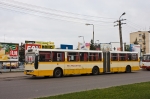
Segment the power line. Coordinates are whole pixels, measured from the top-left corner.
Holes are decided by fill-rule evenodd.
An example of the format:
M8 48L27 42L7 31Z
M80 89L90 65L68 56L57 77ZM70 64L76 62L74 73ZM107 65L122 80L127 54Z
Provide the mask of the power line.
M129 23L133 25L135 26L133 27L139 28L143 28L143 27L130 21L128 20Z
M76 15L89 17L100 18L113 19L117 19L115 18L111 18L105 17L93 16L80 14L69 12L59 10L47 8L45 7L34 5L29 4L25 3L12 0L8 0L11 2L17 3L23 5L31 7L39 8L43 9L48 10L59 12L70 14Z
M20 6L13 5L2 2L0 2L1 5L10 6L8 7L18 8L24 10L35 12L42 13L43 14L55 16L60 17L68 18L72 19L83 20L97 22L109 23L113 23L111 22L101 21L97 20L92 20L80 18L67 16L55 14L48 12L41 11L29 8L27 8Z
M127 26L138 31L139 29L132 26L128 24L125 26Z
M44 18L49 19L59 20L62 21L74 22L76 21L72 21L60 19L52 18L46 16L42 16L29 13L23 12L24 11L19 11L7 8L3 7L0 7L0 8L8 10L17 12L27 14L35 16ZM75 22L77 23L86 23L84 22Z

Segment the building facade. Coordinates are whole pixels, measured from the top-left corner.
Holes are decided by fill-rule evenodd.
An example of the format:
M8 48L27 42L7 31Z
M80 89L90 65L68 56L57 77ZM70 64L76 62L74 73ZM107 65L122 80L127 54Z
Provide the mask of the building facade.
M134 32L130 33L130 43L132 44L136 44L140 45L141 49L141 53L143 54L148 53L150 53L150 31L137 31L139 32Z

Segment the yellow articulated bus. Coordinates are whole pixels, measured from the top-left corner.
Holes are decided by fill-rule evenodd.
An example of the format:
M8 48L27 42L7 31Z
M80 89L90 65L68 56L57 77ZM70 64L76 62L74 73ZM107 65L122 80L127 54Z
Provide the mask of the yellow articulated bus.
M118 51L120 52L113 51L105 52L93 50L72 50L52 49L31 49L26 51L25 60L25 68L24 72L26 75L41 76L45 76L61 77L67 75L90 74L97 75L101 73L105 73L124 72L130 72L134 71L139 70L139 65L138 52L124 52Z

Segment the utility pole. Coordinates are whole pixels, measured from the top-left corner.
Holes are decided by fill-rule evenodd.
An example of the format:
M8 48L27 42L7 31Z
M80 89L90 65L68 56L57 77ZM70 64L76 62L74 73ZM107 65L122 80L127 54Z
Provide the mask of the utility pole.
M87 24L84 25L88 25L86 26L91 25L93 26L93 45L94 43L94 24L85 23Z
M120 20L121 16L125 15L125 11L119 18L120 19L114 22L115 24L117 22L119 24L113 26L119 26L119 30L120 42L120 50L123 51L123 44L122 33L122 29L121 25L123 24L127 24L125 23L123 23L121 22L127 19L121 19Z

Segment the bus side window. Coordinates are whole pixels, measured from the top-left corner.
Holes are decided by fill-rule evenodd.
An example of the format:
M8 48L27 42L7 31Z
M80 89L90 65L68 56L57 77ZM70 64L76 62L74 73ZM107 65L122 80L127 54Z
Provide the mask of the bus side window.
M65 59L64 56L65 58L64 54L65 56L64 52L52 52L52 61L55 62L61 62L65 60Z
M78 52L68 52L67 59L67 61L79 61L79 56Z
M119 61L126 61L126 54L124 53L119 53Z
M118 54L116 53L112 53L111 56L111 61L118 61Z
M89 61L93 61L94 59L94 53L89 53Z
M89 53L89 61L98 61L99 59L99 54L97 53Z
M138 54L130 54L133 56L131 58L133 61L137 61L138 59Z
M99 61L99 54L97 53L95 53L95 61Z
M84 61L84 52L80 52L79 55L80 53L80 61Z
M88 61L88 53L86 53L88 52L84 53L84 61Z
M88 53L86 52L82 52L78 53L80 54L80 61L88 61Z
M131 54L129 53L127 53L127 60L130 61L131 61Z
M40 57L39 60L40 61L45 61L45 56L46 55L42 54L38 57Z
M55 62L57 61L57 52L52 52L52 61Z
M40 51L39 54L39 61L43 61L48 62L51 60L51 52L45 51Z

